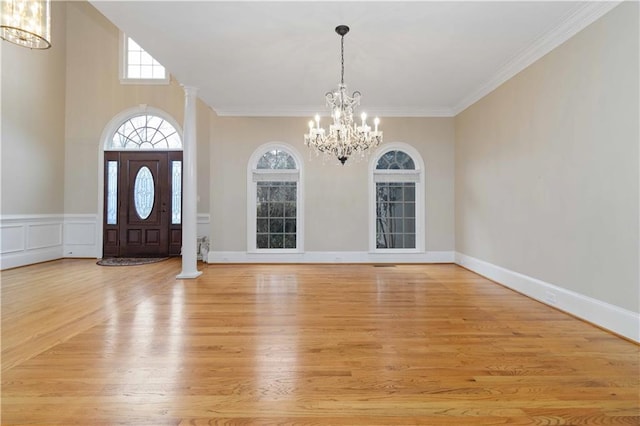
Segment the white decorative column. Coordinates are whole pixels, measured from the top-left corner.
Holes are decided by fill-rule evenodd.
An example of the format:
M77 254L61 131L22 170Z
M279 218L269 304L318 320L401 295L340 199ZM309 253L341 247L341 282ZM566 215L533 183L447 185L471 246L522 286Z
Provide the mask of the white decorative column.
M183 136L183 196L182 219L182 270L176 279L188 279L195 278L202 274L197 268L197 160L196 115L197 87L183 86L185 93L185 102Z

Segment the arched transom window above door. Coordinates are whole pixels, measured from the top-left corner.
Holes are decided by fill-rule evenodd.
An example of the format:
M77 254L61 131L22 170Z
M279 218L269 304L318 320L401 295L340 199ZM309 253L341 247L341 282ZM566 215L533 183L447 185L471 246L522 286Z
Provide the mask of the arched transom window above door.
M149 114L139 114L126 119L116 130L105 148L107 150L113 150L117 151L126 150L182 150L182 140L175 126L160 116Z

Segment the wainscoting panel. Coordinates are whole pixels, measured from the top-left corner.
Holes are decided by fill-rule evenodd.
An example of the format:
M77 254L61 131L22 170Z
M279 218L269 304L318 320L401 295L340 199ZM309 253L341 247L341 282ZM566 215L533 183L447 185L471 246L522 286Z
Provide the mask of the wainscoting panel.
M0 240L2 241L0 253L0 269L6 269L56 259L63 257L63 225L64 219L63 215L5 215L0 218Z
M0 239L1 243L0 254L4 255L5 254L24 251L26 238L25 229L24 224L17 224L13 225L2 225L0 228Z
M98 245L98 234L102 230L97 221L99 216L92 214L67 214L65 215L5 215L0 217L0 269L7 269L65 257L80 258L97 258L101 249ZM210 214L198 214L197 235L209 237L210 231Z
M92 258L96 258L98 255L97 238L98 234L97 215L91 214L66 214L64 224L64 257Z

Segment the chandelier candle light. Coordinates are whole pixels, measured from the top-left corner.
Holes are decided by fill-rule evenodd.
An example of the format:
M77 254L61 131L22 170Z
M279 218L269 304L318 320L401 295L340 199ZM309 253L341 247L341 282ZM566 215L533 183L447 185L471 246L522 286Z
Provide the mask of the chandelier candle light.
M335 28L336 33L341 36L341 81L337 89L325 95L327 105L331 110L331 116L334 122L329 127L328 135L325 129L320 127L320 115L315 115L315 121L309 121L309 131L304 137L305 145L315 149L317 154L321 153L337 157L343 165L354 154L364 155L365 151L370 148L374 148L382 142L382 132L377 129L380 121L377 116L374 120L374 131L366 122L367 114L362 112L360 125L354 122L353 116L354 110L360 103L361 92L355 91L350 97L347 93L347 88L344 82L344 37L349 31L349 26L341 25Z
M50 0L1 0L0 19L0 37L3 39L15 44L33 49L47 49L51 47L50 4Z

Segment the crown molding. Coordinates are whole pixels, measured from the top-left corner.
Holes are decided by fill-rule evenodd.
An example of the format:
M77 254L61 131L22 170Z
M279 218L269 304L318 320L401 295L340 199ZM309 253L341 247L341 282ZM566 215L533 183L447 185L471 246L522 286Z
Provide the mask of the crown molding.
M455 115L452 109L448 107L438 107L416 108L412 108L404 107L400 108L388 107L372 107L367 109L367 114L370 116L393 117L454 117Z
M213 108L218 116L241 117L312 117L319 113L323 118L329 115L326 107L315 107L311 106L289 107L264 108L242 107L227 107L222 106ZM397 108L391 107L371 107L362 109L371 117L375 116L386 117L452 117L455 115L452 109L447 107L417 108L401 107Z
M539 38L528 48L515 57L499 70L497 74L471 94L463 99L451 109L454 116L458 114L488 94L545 55L572 37L621 3L621 0L590 1L585 2L554 29L546 33Z

